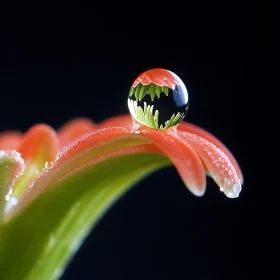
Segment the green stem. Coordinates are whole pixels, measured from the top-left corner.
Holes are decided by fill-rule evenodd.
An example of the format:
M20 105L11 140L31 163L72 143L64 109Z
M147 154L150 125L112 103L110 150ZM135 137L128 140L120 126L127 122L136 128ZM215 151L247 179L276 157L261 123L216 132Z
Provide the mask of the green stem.
M67 265L86 237L99 220L120 196L124 193L140 179L161 168L170 165L170 161L161 154L145 154L121 155L86 167L77 171L43 193L28 207L3 226L0 232L0 279L11 280L52 280L59 279Z

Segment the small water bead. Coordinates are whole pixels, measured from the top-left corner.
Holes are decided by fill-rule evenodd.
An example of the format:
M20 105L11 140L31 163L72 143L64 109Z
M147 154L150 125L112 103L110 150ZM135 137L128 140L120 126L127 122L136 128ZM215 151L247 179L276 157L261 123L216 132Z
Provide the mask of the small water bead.
M167 129L180 123L185 118L188 109L189 101L187 89L181 79L174 73L168 70L160 68L154 68L156 69L151 69L141 74L133 83L130 90L128 98L128 107L133 118L140 123L149 127L156 129Z
M54 162L46 162L45 164L45 168L44 166L43 171L45 171L52 168L54 166Z

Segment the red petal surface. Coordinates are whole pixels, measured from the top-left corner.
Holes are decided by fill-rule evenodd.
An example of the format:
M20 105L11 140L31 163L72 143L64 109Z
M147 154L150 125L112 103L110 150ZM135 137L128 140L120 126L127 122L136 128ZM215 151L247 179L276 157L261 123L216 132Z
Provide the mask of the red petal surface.
M49 126L44 124L39 124L34 126L29 130L25 134L17 150L17 151L21 153L22 157L25 161L30 161L35 162L41 168L43 168L46 162L49 162L54 160L60 149L59 142L56 132Z
M210 133L189 123L183 122L176 127L166 130L156 130L141 125L133 120L130 114L110 118L96 124L85 118L75 119L69 122L60 129L57 135L51 127L41 124L32 127L24 136L18 150L25 160L39 160L43 163L52 162L42 175L32 183L23 196L29 200L47 187L52 185L63 177L90 161L112 156L118 153L148 151L161 153L167 156L174 165L185 184L193 194L199 196L204 195L206 184L205 168L225 193L230 197L237 196L241 188L242 179L242 173L234 157L224 145ZM63 147L67 149L59 154L59 140L61 140Z
M243 183L243 176L240 168L235 158L225 145L223 143L210 133L203 129L191 124L187 122L182 122L177 126L177 130L191 133L199 136L211 142L225 153L234 167L235 167L236 172L241 183L242 185ZM110 118L100 123L99 122L99 127L122 126L133 128L131 127L135 126L139 126L139 124L134 125L133 122L132 117L128 114L124 115Z
M206 181L205 170L203 165L199 157L192 147L186 141L182 141L177 135L176 130L171 129L167 131L157 130L151 129L145 127L138 132L142 135L153 141L153 144L160 148L163 153L170 158L173 164L176 168L183 181L190 191L197 196L201 196L204 194L206 186Z
M187 187L196 195L200 196L204 193L206 183L205 172L201 160L190 145L183 141L172 132L166 133L162 131L150 129L145 129L136 131L125 127L109 127L93 132L87 137L77 142L67 150L59 155L53 163L30 187L24 195L28 201L42 191L47 187L52 185L74 169L95 158L113 151L121 150L127 146L133 151L137 146L150 143L149 149L155 149L155 151L160 152L170 158L170 159L177 169Z
M89 135L89 134L97 129L97 125L89 119L87 118L76 118L72 120L63 125L58 131L57 133L59 138L62 149L63 150L67 149L67 148L78 140Z
M130 114L123 114L125 115L120 115L106 119L105 120L98 123L98 129L106 128L111 127L125 127L133 129L134 126L133 119ZM137 122L137 127L139 127L139 125Z
M235 187L237 194L243 182L243 176L240 168L236 160L230 151L226 147L224 144L211 134L203 129L189 123L185 122L181 122L177 127L178 132L174 134L179 135L179 132L184 132L189 133L189 138L185 134L180 134L180 138L183 135L183 140L191 145L203 160L204 168L215 178L213 178L222 189L226 191L227 190L232 194ZM120 126L133 127L132 119L130 115L121 115L123 116L114 117L100 123L100 127L103 126L107 127L114 126ZM202 149L199 149L198 142L204 142L204 148L207 148L214 158L210 158L208 154ZM225 188L224 184L221 180L217 180L219 172L220 173L220 177L225 179L227 183L231 182L231 187ZM215 166L215 160L219 160L220 157L223 163L220 164L220 170L216 169L219 165ZM223 166L228 169L223 171ZM196 137L197 141L193 141L194 137ZM239 180L237 180L235 176L237 176Z
M195 134L190 133L186 132L178 132L179 136L185 141L191 145L203 161L207 168L207 169L211 176L224 193L229 197L232 198L238 197L241 190L241 184L238 175L234 166L228 156L219 148L211 142Z
M16 150L18 147L22 138L22 133L18 131L8 131L0 133L0 150Z
M194 125L186 122L181 122L177 127L178 130L191 133L200 136L200 137L205 139L212 143L224 152L227 156L232 164L235 168L236 172L241 183L242 185L243 183L243 176L240 168L235 158L225 145L223 143L210 133L205 130Z
M84 162L77 166L73 166L73 169L72 169L62 177L59 178L58 181L63 180L64 177L66 177L72 173L72 172L82 168L91 164L97 163L113 157L124 155L142 153L162 154L161 150L156 147L152 144L142 144L144 145L132 146L126 147L108 152L109 153L102 154L93 158L88 161Z
M205 173L202 162L190 145L183 141L171 131L167 133L163 131L151 129L146 127L142 127L137 131L123 127L108 127L108 128L96 131L86 138L80 141L69 150L61 159L63 161L68 158L72 158L76 155L80 154L82 150L93 149L97 148L97 146L108 141L120 138L136 138L144 140L145 139L150 141L162 151L162 153L169 157L177 169L183 180L190 190L197 195L202 195L205 190L205 186L206 182Z
M200 159L191 146L187 142L183 141L176 136L176 130L171 129L167 131L157 130L152 129L143 126L136 132L146 137L153 141L154 145L158 146L162 151L163 153L167 155L176 167L184 182L193 193L197 195L203 195L205 188L206 180L205 175L205 171L202 164ZM118 126L133 127L132 119L130 115L124 115L122 116L114 117L100 123L99 126L104 127ZM138 123L137 125L139 128L140 126Z

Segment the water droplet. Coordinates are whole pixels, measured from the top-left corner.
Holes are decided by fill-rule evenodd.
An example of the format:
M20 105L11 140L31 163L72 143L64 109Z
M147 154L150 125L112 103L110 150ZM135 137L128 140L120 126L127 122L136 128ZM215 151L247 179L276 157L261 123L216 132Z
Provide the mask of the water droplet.
M62 157L63 153L61 152L57 154L56 159L57 160L58 160Z
M174 126L181 122L185 118L188 108L189 103L187 90L181 79L174 73L168 70L158 68L151 69L141 74L133 83L130 90L128 98L128 107L133 119L142 124L155 129L166 129Z
M54 164L53 162L47 162L46 161L44 170L46 170L52 168Z
M6 204L5 211L6 213L10 211L16 204L17 206L18 200L18 199L12 196L13 197L9 197Z
M242 189L241 184L238 182L236 182L233 184L228 185L228 184L224 186L225 187L220 189L225 193L225 194L227 197L232 198L237 198L239 195Z

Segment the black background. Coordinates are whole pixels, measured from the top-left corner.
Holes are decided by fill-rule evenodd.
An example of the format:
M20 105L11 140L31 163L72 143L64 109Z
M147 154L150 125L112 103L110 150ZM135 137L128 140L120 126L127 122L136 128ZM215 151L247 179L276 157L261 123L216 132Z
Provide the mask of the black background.
M34 124L44 122L58 128L67 121L75 117L84 116L98 122L111 116L127 113L126 100L131 83L143 71L156 67L166 68L180 76L187 86L190 96L190 107L186 120L208 130L220 139L231 151L238 161L244 174L245 182L240 197L236 199L228 199L208 177L207 190L202 198L195 197L186 189L174 168L159 171L141 182L115 204L92 232L71 263L63 276L62 280L81 279L228 279L252 279L257 275L270 273L270 255L266 253L267 239L273 229L268 223L265 211L270 204L260 178L266 166L258 163L261 152L260 134L264 127L261 123L264 118L264 102L269 94L271 82L274 76L271 60L274 46L270 37L276 19L264 5L244 1L204 2L159 4L153 8L151 3L139 2L134 5L115 3L92 4L68 0L67 4L53 5L46 3L42 5L26 3L22 7L1 9L0 89L1 100L0 121L0 130L17 129L25 131Z

